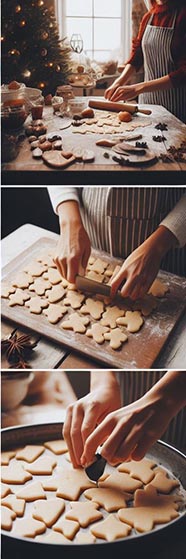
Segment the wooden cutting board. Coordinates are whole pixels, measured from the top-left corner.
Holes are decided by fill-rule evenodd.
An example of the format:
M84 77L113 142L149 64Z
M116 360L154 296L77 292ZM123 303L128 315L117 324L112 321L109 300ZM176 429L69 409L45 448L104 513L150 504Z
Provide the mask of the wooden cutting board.
M170 291L163 299L159 299L157 309L147 318L145 318L144 324L139 332L134 334L128 333L128 341L118 350L114 350L109 346L109 342L105 342L101 345L97 344L94 340L84 335L61 329L60 326L62 320L66 320L67 314L58 324L54 325L50 324L44 314L37 315L31 314L27 308L18 306L12 307L8 307L8 300L4 299L1 300L1 312L2 316L18 324L36 332L74 351L80 352L90 358L95 359L107 366L115 368L124 369L130 368L139 369L151 368L161 351L186 308L186 279L161 271L158 276L164 283L169 286ZM48 249L54 249L56 242L44 237L29 247L31 248L23 252L6 266L2 271L2 279L7 281L12 281L18 272L22 270L29 263ZM92 250L92 254L108 262L116 265L121 263L120 259L112 258L105 252ZM96 322L92 318L91 323Z

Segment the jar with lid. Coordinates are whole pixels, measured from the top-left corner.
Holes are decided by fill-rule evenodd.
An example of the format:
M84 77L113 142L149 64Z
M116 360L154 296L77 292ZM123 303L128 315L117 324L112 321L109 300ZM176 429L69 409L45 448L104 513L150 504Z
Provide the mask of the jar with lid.
M56 96L64 97L63 98L63 115L68 114L69 110L69 106L68 103L69 99L73 99L75 97L74 95L73 88L69 85L60 85L62 86L58 86L56 90Z

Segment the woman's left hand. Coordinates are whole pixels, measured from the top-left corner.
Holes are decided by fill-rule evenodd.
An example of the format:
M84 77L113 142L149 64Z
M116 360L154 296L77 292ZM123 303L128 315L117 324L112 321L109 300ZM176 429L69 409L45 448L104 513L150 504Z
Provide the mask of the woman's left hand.
M110 99L112 101L117 101L115 102L122 100L127 101L135 99L138 96L139 92L138 88L138 84L132 84L134 85L129 85L119 86L114 92Z
M155 442L165 431L173 415L171 408L164 395L157 394L155 390L146 394L140 399L118 410L109 413L99 425L92 430L85 443L84 450L81 460L82 465L86 466L92 463L97 447L102 445L101 455L107 460L110 465L114 466L121 462L131 460L141 460L149 449Z
M162 225L160 225L157 230L129 255L124 262L119 271L112 279L110 283L111 289L111 295L114 296L125 279L125 283L121 289L121 295L124 297L128 297L134 300L141 298L147 293L158 273L160 267L161 261L163 257L171 247L175 245L176 239L172 232Z
M126 259L117 274L113 278L110 283L111 287L111 295L114 297L117 291L125 280L123 287L121 287L121 294L124 298L129 297L132 301L143 297L148 291L157 275L160 267L161 259L159 252L155 253L151 248L150 241L145 241L142 245L133 251Z

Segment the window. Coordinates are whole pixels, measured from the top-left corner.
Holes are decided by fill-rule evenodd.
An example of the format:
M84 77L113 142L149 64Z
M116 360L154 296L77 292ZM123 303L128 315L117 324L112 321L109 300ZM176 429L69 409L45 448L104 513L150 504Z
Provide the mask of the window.
M102 62L112 58L119 59L120 63L125 61L129 54L130 49L131 29L131 0L56 0L56 9L60 33L61 38L67 36L69 40L73 34L80 34L82 37L84 50L90 59Z

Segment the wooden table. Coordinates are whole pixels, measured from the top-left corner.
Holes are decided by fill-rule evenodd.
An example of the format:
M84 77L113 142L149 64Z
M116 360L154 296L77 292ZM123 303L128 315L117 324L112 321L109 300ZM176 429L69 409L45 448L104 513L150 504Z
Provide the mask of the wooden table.
M73 147L82 147L88 149L93 150L95 154L95 161L91 163L76 162L64 170L59 170L53 169L45 164L42 160L35 160L32 155L28 138L25 138L21 144L20 150L16 159L2 165L2 184L60 184L65 181L68 184L82 184L82 174L84 184L104 184L109 182L111 184L115 181L117 173L117 184L123 184L123 180L127 181L131 184L139 183L140 177L143 183L148 184L152 177L153 172L153 184L161 184L166 172L166 184L176 184L175 179L175 173L179 175L179 183L183 181L186 170L186 163L177 162L175 159L171 162L166 163L158 159L155 163L147 166L135 167L122 167L117 163L112 160L112 154L107 160L104 156L104 152L109 150L96 146L96 141L104 136L102 135L73 133L74 129L71 125L69 128L62 129L71 122L71 119L64 117L54 116L52 107L44 107L43 121L47 126L47 131L57 133L61 135L63 139L63 149L66 151ZM149 126L136 128L131 134L142 134L142 141L145 141L158 158L162 153L166 154L169 147L173 145L177 147L186 139L186 125L183 123L161 106L152 105L148 106L152 111L151 116L138 115L134 117L135 119L143 117L152 123ZM162 133L154 127L161 122L168 124L168 131ZM159 143L155 141L151 138L162 134L166 137L166 141ZM111 135L105 135L105 137L111 138ZM27 120L29 123L30 115ZM148 107L144 105L141 107Z
M66 348L43 337L39 342L37 348L33 353L33 357L29 364L32 369L55 369L74 370L81 369L85 370L105 368L96 361L86 358L74 351L70 351ZM57 235L51 232L33 225L28 224L21 227L2 240L2 267L7 264L20 253L38 240L44 236L53 239L57 239ZM162 369L175 368L184 369L186 366L186 355L185 350L186 340L185 317L183 316L180 320L158 358L152 367ZM16 328L16 324L2 319L2 337L11 333L14 328ZM8 369L8 364L3 356L2 363L2 369Z

